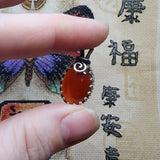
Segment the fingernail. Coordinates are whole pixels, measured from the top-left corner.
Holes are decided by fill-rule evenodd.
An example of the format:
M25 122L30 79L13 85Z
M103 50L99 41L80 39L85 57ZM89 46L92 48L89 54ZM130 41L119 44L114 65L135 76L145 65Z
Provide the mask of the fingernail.
M74 143L77 143L91 136L97 129L98 131L99 125L99 119L95 112L92 109L86 108L83 109L78 111L75 111L70 114L61 121L61 131L64 142L67 145Z

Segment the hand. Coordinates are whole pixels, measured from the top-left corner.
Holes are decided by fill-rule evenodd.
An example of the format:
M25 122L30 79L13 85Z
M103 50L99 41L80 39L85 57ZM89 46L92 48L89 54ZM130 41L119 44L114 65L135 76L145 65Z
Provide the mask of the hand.
M0 125L0 159L5 160L45 160L58 151L77 143L88 138L90 136L99 128L99 121L94 111L86 107L63 104L49 104L21 113L1 122ZM76 51L83 49L94 48L105 40L108 34L108 27L101 23L95 20L81 18L60 14L26 14L21 15L5 14L0 13L0 61L16 58L36 57L54 52ZM23 1L24 0L0 0L0 8L14 5Z

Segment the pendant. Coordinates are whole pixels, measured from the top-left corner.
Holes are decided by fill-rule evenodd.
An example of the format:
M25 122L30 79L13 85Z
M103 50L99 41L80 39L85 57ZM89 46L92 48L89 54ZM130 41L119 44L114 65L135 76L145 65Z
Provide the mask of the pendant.
M61 83L61 95L63 99L66 103L73 104L81 104L86 101L91 94L93 87L94 78L93 80L93 74L90 68L90 62L89 58L93 51L91 48L85 57L85 54L83 49L80 53L80 56L76 57L75 62L75 63L71 65L71 67L67 69L67 70L64 74Z

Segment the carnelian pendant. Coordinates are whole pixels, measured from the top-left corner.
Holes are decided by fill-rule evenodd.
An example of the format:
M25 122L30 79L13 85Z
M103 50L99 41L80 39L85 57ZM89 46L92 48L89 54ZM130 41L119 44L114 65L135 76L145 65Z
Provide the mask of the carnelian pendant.
M93 88L93 75L91 70L90 69L90 62L89 58L91 54L93 51L93 49L90 49L86 57L84 57L84 51L85 50L81 51L80 56L76 57L75 63L66 71L61 82L61 95L63 99L66 103L73 104L80 104L86 101L90 95Z

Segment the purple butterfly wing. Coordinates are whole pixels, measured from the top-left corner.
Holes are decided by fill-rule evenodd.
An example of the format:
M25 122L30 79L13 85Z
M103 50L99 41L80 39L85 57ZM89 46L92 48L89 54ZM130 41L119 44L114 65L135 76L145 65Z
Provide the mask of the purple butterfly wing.
M8 60L1 63L0 64L0 93L1 93L13 83L16 79L22 72L24 69L25 60L21 59L17 59L19 60Z
M34 70L38 77L46 84L47 88L53 92L58 93L60 93L60 82L62 78L64 71L74 62L75 58L71 56L67 55L53 54L52 55L48 55L40 57L37 57L34 61Z

